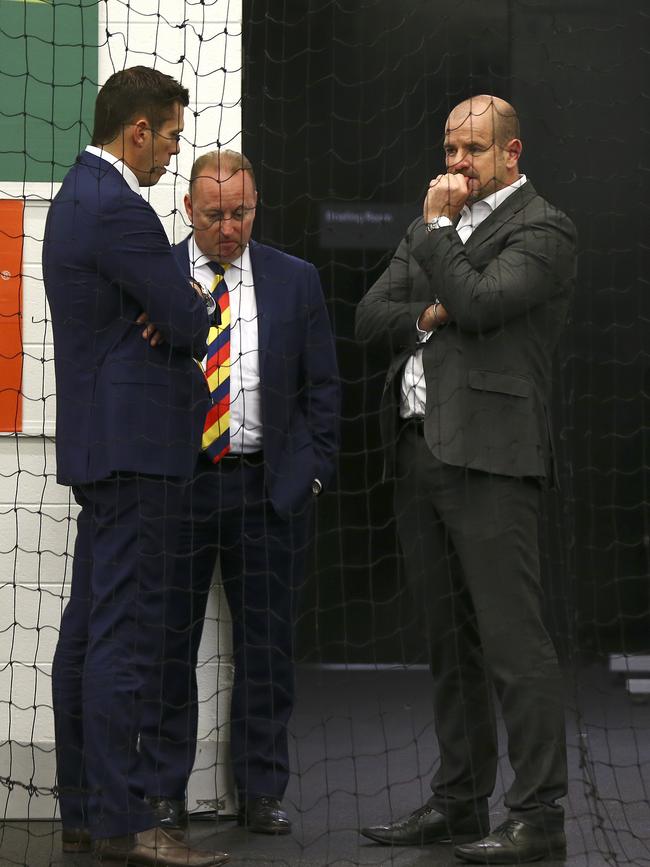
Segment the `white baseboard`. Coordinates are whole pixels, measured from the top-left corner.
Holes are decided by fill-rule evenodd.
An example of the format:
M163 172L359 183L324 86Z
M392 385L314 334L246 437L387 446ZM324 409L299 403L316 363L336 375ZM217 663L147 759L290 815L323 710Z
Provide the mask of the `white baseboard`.
M236 810L236 801L234 784L230 762L229 742L206 740L199 742L193 771L188 786L188 809L190 813L212 811L227 815L234 814Z

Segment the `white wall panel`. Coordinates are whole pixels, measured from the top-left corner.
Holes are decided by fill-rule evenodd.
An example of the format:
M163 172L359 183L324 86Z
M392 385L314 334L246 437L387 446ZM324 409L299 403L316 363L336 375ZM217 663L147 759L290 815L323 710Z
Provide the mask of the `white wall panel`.
M72 500L69 486L58 485L56 481L55 445L53 440L41 437L13 436L0 437L0 493L3 508L29 504L36 505L41 503L54 504L66 504Z
M69 591L77 507L67 487L57 485L54 450L55 394L52 333L42 280L41 251L48 205L59 184L0 182L0 198L21 198L26 200L23 254L23 390L24 436L0 436L0 774L17 781L12 790L0 789L0 811L5 818L52 818L56 806L50 792L55 781L51 700L51 663L62 607ZM144 192L159 215L171 240L179 241L189 232L182 202L193 160L204 151L218 147L241 147L241 1L185 2L178 0L110 0L99 5L99 80L102 84L111 73L128 65L149 64L178 78L189 89L191 103L185 114L185 130L178 162L156 187ZM210 601L200 653L199 683L200 705L200 741L196 770L190 785L190 805L233 807L232 788L228 767L227 722L232 676L230 653L230 619L222 594L216 586Z

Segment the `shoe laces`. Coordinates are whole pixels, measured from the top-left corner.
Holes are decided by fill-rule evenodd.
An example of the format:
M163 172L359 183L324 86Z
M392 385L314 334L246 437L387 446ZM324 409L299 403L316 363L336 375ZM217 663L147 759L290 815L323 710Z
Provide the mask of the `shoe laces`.
M257 799L259 803L265 806L274 806L276 807L280 805L278 799L268 796L263 796Z
M417 809L407 818L422 818L430 813L436 809L430 804L425 804Z
M498 826L494 830L490 836L505 839L511 842L514 842L513 837L516 831L520 828L522 824L520 821L513 819L508 819Z

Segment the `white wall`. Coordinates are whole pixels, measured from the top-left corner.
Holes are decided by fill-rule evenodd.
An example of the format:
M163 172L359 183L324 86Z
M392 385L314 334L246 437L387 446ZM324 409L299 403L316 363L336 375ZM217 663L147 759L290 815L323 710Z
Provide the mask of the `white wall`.
M41 247L48 204L57 187L49 184L0 184L0 198L26 198L23 262L23 394L24 436L0 436L0 777L14 781L14 785L0 785L0 818L52 818L56 806L51 791L55 783L50 673L62 607L69 591L76 508L67 488L56 485L54 444L54 378L52 336L42 280ZM241 110L241 0L215 0L203 3L175 0L110 0L99 5L99 83L117 70L139 64L154 66L180 80L191 91L176 175L170 171L151 192L150 201L160 215L172 242L180 240L189 232L181 203L193 160L202 152L221 146L240 148ZM201 653L200 678L200 744L190 790L190 807L233 809L228 760L227 714L231 681L230 628L226 603L217 588L210 603Z

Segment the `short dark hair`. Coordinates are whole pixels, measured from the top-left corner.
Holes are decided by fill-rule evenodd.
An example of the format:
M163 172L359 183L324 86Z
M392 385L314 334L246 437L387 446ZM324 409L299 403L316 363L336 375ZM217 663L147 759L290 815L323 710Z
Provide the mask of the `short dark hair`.
M139 115L144 115L155 130L171 115L174 104L180 102L185 108L189 103L189 91L172 77L151 68L143 66L136 66L115 73L109 78L101 89L96 100L92 145L101 146L113 141L121 132L123 127Z

